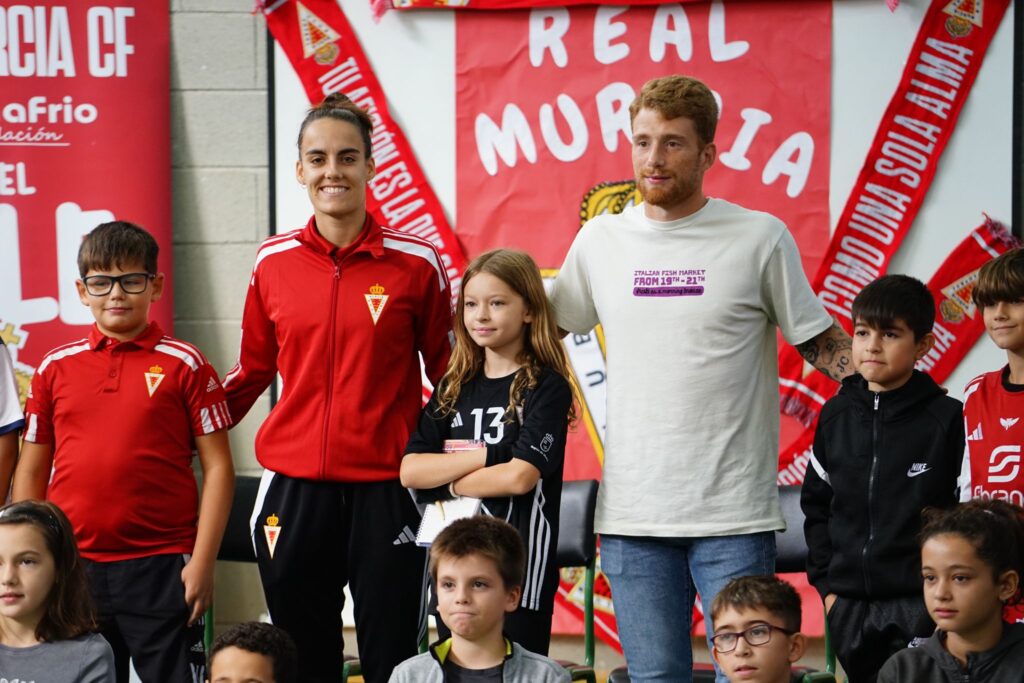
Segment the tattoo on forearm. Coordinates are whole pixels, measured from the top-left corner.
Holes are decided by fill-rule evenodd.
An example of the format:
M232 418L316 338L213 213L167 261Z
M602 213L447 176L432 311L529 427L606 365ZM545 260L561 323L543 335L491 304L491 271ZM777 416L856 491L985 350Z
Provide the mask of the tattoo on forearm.
M840 381L852 372L852 360L851 356L852 342L850 337L838 323L834 322L831 327L815 337L795 347L801 355L803 359L835 381Z

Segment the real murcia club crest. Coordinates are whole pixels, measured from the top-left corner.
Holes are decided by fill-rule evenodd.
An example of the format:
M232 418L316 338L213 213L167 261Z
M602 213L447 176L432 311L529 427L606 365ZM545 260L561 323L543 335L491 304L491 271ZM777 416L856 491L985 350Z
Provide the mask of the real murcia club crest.
M369 288L369 293L364 295L368 305L369 310L373 320L374 325L376 325L383 310L388 300L389 295L385 294L385 288L379 284L375 284Z
M280 536L281 530L279 519L274 513L266 518L266 523L263 527L270 557L273 558L277 542Z
M152 397L155 392L164 379L165 378L162 367L158 365L154 365L149 370L149 372L144 373L149 396Z
M953 0L944 8L943 12L950 15L945 24L946 31L953 37L962 37L968 35L974 26L983 27L982 21L984 0Z
M300 34L303 46L303 54L304 58L314 57L318 64L327 65L335 62L339 54L339 50L336 41L341 37L332 27L305 7L301 2L296 2Z
M965 315L973 320L977 309L972 299L972 293L978 278L978 271L976 270L941 289L941 293L946 297L939 305L939 310L944 321L951 323L960 323Z

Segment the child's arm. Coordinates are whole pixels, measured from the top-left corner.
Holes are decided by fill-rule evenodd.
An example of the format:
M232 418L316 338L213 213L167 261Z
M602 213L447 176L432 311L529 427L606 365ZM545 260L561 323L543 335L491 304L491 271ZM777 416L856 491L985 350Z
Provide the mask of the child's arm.
M196 541L191 559L182 571L181 578L185 588L185 599L191 610L189 625L201 616L212 602L215 562L232 504L234 485L234 473L229 443L226 430L220 430L212 433L196 437L196 444L203 475L203 482Z
M45 443L36 443L25 441L22 446L21 453L16 466L13 479L12 501L17 502L24 500L44 500L52 468L53 458L53 444Z
M416 430L410 437L400 468L400 480L403 486L418 489L428 489L448 484L462 476L485 466L487 448L442 453L443 444L450 434L449 424L451 417L438 409L438 392L440 387L436 387L433 394L419 416Z
M829 527L830 510L833 493L827 474L826 439L820 421L815 433L813 452L807 468L801 494L801 506L805 515L804 532L808 549L807 572L809 581L822 596L826 609L830 608L834 598L827 585L828 569L833 552Z
M453 489L456 494L480 497L491 497L523 494L532 489L541 477L556 476L561 470L563 460L567 420L573 398L571 388L564 378L551 373L535 388L524 407L524 420L515 443L506 450L507 456L498 459L490 458L491 465L467 474L454 482Z
M0 435L0 501L4 501L10 489L18 453L18 430L16 429Z
M485 466L487 451L486 447L449 453L407 453L403 458L400 468L400 479L403 486L411 488L428 489L447 484Z
M541 473L536 466L515 456L511 461L473 471L458 479L452 484L452 491L457 494L483 498L522 494L530 491L541 477Z

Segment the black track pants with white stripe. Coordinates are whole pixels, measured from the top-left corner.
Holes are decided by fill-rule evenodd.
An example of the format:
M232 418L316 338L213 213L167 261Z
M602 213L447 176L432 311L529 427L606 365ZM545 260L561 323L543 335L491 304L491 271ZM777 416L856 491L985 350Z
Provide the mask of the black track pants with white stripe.
M339 681L343 659L342 610L344 600L343 587L348 582L352 595L362 674L368 683L386 683L395 665L416 654L420 629L425 626L423 595L426 553L413 542L420 516L407 490L396 480L365 483L339 483L295 479L267 471L263 476L252 519L253 535L264 591L273 623L288 632L297 644L299 659L299 680L312 683Z

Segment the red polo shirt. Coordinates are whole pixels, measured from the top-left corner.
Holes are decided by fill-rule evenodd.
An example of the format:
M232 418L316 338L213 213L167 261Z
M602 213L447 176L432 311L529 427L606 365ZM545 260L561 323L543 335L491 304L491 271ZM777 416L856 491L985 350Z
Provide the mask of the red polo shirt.
M191 465L195 437L230 427L231 423L224 392L214 369L195 346L166 336L154 321L137 339L121 342L103 336L94 325L89 337L53 350L45 357L34 375L26 407L25 441L54 444L54 469L46 497L63 509L72 523L82 555L94 561L114 561L161 554L192 552L195 540L198 504L197 488Z

